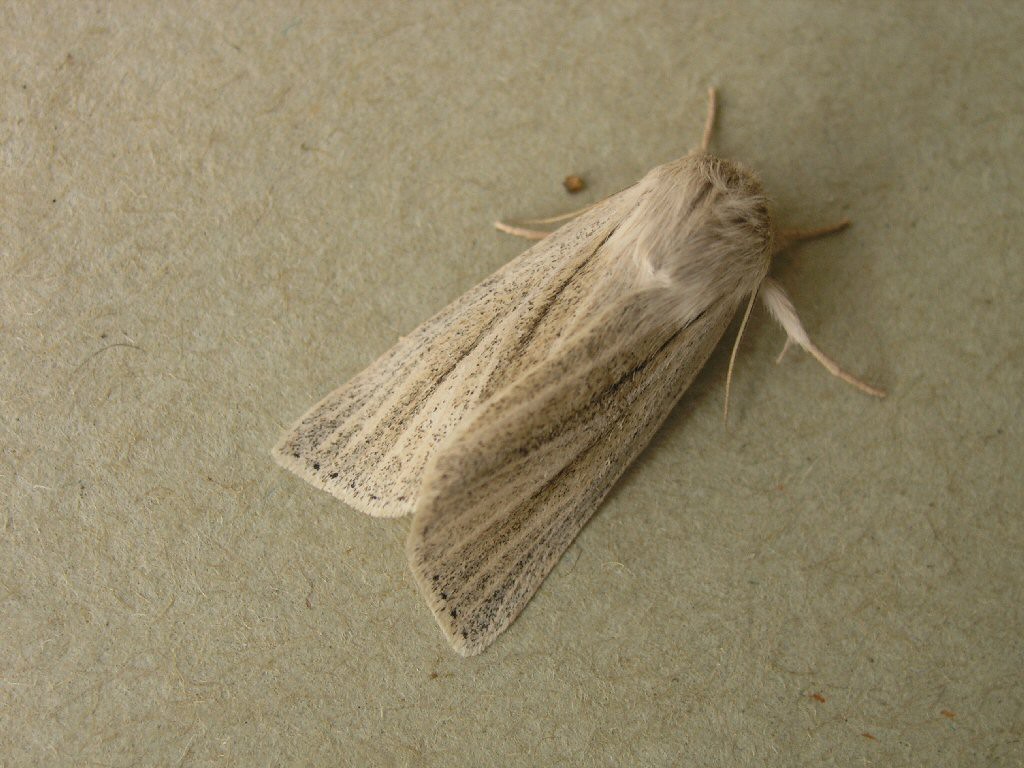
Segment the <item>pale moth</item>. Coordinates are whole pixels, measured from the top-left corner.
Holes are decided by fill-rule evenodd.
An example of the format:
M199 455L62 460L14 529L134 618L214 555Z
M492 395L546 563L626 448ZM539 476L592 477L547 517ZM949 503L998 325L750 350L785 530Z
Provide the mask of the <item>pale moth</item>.
M550 234L498 224L505 231L542 240L406 336L367 369L318 403L282 437L273 454L281 465L361 511L382 518L413 514L406 550L412 572L449 643L463 656L479 653L513 622L630 462L640 453L704 364L738 308L747 300L743 325L758 294L793 342L809 352L835 375L876 397L884 394L844 372L811 342L781 286L767 275L773 255L792 242L837 231L848 223L812 230L775 230L758 177L740 165L708 154L716 102L712 88L702 146L678 160L655 168L637 183L577 213L571 221Z

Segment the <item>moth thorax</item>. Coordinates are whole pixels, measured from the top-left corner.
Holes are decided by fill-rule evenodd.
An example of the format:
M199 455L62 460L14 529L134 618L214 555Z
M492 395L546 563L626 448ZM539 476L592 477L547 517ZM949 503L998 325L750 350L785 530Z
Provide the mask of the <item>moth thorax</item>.
M673 286L687 302L703 306L709 302L742 295L755 289L767 271L771 250L772 227L766 199L756 176L738 164L702 153L695 153L652 170L642 182L642 199L635 213L634 252L641 261L641 271L650 275L654 282Z

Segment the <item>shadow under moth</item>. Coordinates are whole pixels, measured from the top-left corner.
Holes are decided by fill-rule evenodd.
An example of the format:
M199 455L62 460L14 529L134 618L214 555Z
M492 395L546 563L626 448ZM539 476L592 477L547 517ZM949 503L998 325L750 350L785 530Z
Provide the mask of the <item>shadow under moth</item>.
M499 224L501 230L541 241L404 337L366 370L316 404L281 439L273 453L279 464L366 514L385 517L413 514L406 549L412 572L449 643L463 656L479 653L513 622L625 469L643 449L705 363L740 306L746 306L737 344L757 295L786 332L788 341L805 349L835 375L876 397L884 394L845 372L811 342L784 290L768 274L772 256L795 241L834 232L849 222L813 230L776 230L759 179L741 165L708 154L717 101L712 88L701 147L678 160L656 167L635 184L572 215L532 223L572 219L552 233ZM734 345L726 387L726 404L736 349Z

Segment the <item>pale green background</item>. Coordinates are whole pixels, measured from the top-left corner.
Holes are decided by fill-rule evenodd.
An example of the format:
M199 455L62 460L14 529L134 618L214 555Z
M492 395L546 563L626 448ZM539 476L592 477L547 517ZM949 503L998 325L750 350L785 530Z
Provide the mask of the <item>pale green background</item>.
M4 765L441 765L1014 766L1024 762L1024 597L1021 453L1024 74L1024 11L1019 3L494 3L17 3L0 8L0 310L0 495L0 752ZM408 574L402 546L409 521L370 520L273 465L268 451L285 425L416 325L524 247L489 228L494 217L553 214L609 194L697 143L709 83L723 89L718 151L760 170L783 223L855 219L849 233L804 247L776 269L821 345L892 395L880 403L837 383L802 353L772 365L783 338L759 309L741 348L729 428L722 425L726 348L721 351L511 629L484 655L464 661L449 650ZM584 174L590 187L571 199L559 184L566 173Z

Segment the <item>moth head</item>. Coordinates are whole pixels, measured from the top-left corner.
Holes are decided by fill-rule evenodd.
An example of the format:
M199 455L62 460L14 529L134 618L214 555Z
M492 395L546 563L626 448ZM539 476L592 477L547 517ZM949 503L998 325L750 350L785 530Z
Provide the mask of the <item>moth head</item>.
M756 290L767 273L772 251L773 228L761 182L753 173L737 163L702 152L696 152L652 170L641 182L637 207L621 229L630 251L639 262L641 274L679 294L681 305L688 307L687 314L702 311L708 304L718 301L737 301Z

